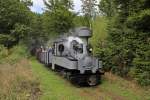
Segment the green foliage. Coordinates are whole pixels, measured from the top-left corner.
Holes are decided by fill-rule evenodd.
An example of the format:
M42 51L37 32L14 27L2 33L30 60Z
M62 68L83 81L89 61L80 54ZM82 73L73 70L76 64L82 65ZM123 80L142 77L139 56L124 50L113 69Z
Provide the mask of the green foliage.
M66 10L67 9L57 9L55 13L51 15L51 28L52 32L54 32L55 34L55 32L59 34L62 33L66 32L71 28L73 27L73 20L74 16L72 12L71 14L71 12Z
M107 37L107 26L108 22L107 18L103 17L97 16L93 22L94 23L92 23L93 35L91 39L92 44L94 47L97 46L98 43L105 41L105 40Z
M94 51L96 52L94 52L97 57L99 57L102 62L103 66L103 69L106 71L110 71L113 65L111 58L113 54L113 53L112 49L108 48L104 48L101 44L97 44L97 46ZM111 46L110 43L109 46ZM104 42L104 41L103 40L103 42ZM107 46L108 46L108 45L107 44Z
M141 11L137 13L132 16L128 17L127 24L129 28L132 28L136 30L137 31L147 32L147 35L150 35L148 33L150 30L150 26L149 28L150 24L149 22L150 16L150 9L144 9L146 10L141 10Z
M48 15L50 17L48 27L49 25L49 29L52 34L59 34L67 32L68 30L74 26L73 21L73 20L75 16L76 15L69 10L72 9L72 1L66 0L60 0L62 1L56 0L50 0L47 2L45 2L46 8L47 6L47 11L45 12L47 16Z
M8 56L8 50L2 45L0 45L0 62L1 64L1 59L3 59Z
M49 37L48 38L49 35L47 31L44 29L48 29L44 23L48 23L50 22L44 19L48 18L49 17L44 17L44 15L33 13L32 16L31 23L30 27L31 27L30 33L28 35L25 40L26 43L24 44L26 44L30 47L34 45L34 46L38 46L42 45L47 41Z
M92 19L94 19L96 15L97 11L96 6L97 8L97 0L81 0L82 2L82 13L84 16L84 20L86 24L86 26L92 28L91 24L92 26Z
M90 22L89 24L89 19L87 17L83 16L76 16L74 19L74 26L77 27L85 26L89 26Z
M145 86L149 85L150 83L150 62L146 61L148 62L144 61L141 61L137 59L135 59L133 63L134 66L132 70L131 69L131 74L134 79L135 77L135 81L136 79L140 85Z
M150 7L145 4L149 1L145 0L138 0L140 1L134 0L123 0L125 1L115 0L111 1L105 0L101 0L101 6L100 8L102 11L109 19L108 28L107 26L108 34L108 41L110 45L110 42L112 46L108 45L101 50L102 52L109 50L113 52L108 52L109 54L101 56L102 56L104 60L105 58L109 58L109 61L106 60L105 66L109 66L107 64L112 65L110 70L117 74L126 77L131 74L129 73L131 69L136 69L131 71L131 72L135 71L134 74L137 79L136 80L142 85L150 85L149 80L150 80L149 73L149 69L145 69L145 66L141 64L141 68L140 68L136 66L140 66L138 64L134 62L134 59L142 59L138 62L140 63L145 62L149 62L150 60L149 54L150 52L150 40L149 42L150 33L149 35L150 30L149 25L150 27L150 21L149 23L150 17ZM139 68L140 70L142 72L139 72ZM110 64L110 60L111 62L111 64Z
M11 54L17 54L18 56L23 57L23 58L28 56L27 48L24 45L18 45L18 46L16 46L9 51L12 52ZM12 55L13 56L13 55ZM13 58L13 57L12 57Z
M103 78L103 82L100 86L94 87L84 87L80 88L73 85L69 82L58 75L56 73L49 70L47 68L40 64L34 59L32 59L31 62L33 73L33 74L37 75L37 76L39 80L42 93L41 97L40 95L40 100L59 100L63 99L70 100L99 100L99 95L100 93L100 97L105 100L113 100L115 96L115 98L121 98L129 100L139 100L143 99L145 100L149 100L150 96L149 95L149 89L148 91L143 89L144 88L137 88L137 86L135 84L133 88L132 85L133 83L122 78L116 76L109 73L104 73L106 74ZM93 95L88 95L90 94L95 94ZM49 84L50 83L52 84ZM100 90L102 91L99 91Z
M28 29L27 25L29 25L30 21L30 16L29 18L30 12L30 11L26 4L25 3L25 2L17 0L10 0L4 1L6 0L1 0L0 3L0 44L1 44L9 48L18 43L20 39L22 39L25 35L26 34L27 34Z
M23 58L28 58L29 57L29 53L27 49L28 48L24 46L26 45L21 44L19 45L12 47L14 48L9 49L9 52L8 49L5 49L2 51L1 52L2 55L6 55L1 59L2 63L7 63L14 64L21 60Z
M114 6L114 2L111 0L101 0L99 6L99 8L103 15L107 16L108 17L113 17L113 16L115 12Z

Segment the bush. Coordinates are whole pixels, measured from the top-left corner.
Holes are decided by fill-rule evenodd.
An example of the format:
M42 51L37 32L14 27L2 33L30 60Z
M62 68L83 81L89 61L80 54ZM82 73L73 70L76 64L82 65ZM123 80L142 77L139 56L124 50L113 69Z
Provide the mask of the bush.
M95 52L94 52L97 57L104 63L102 63L103 65L103 69L106 71L110 71L112 67L113 66L114 66L112 62L113 50L110 48L113 46L109 43L107 43L105 40L105 42L107 45L104 46L104 44L98 44L95 49Z
M0 45L0 61L3 59L8 56L8 50L2 45Z
M29 54L27 48L23 45L18 45L16 46L11 49L9 49L8 55L5 59L4 58L2 62L7 62L13 64L14 64L23 58L25 58L29 57ZM4 51L8 51L6 48Z
M149 32L150 28L149 29L150 23L149 24L150 14L150 9L144 9L146 10L141 10L139 13L135 14L132 16L131 16L128 18L126 24L127 22L127 26L136 30L145 32Z
M150 84L150 62L148 61L143 61L136 59L135 59L133 63L134 65L135 66L131 69L130 74L140 85L145 86L149 86Z

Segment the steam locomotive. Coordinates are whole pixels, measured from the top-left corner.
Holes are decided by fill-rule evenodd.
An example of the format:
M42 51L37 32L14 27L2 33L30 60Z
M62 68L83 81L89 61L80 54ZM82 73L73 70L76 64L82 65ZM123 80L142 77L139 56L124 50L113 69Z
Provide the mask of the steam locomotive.
M98 60L100 59L94 57L92 54L92 49L89 44L88 41L89 38L92 37L92 32L89 28L85 27L81 27L73 29L69 32L69 35L63 36L57 39L53 42L53 46L50 48L45 49L41 48L38 52L37 55L37 59L38 57L39 61L46 65L51 66L52 70L54 70L58 72L64 77L78 84L82 84L85 83L90 86L94 86L99 84L101 80L101 75L104 74L102 70L102 62Z

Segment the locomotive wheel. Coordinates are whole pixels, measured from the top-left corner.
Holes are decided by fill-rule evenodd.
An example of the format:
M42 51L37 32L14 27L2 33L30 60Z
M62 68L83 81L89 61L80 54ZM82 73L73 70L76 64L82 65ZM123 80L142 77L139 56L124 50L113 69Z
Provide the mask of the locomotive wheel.
M97 76L95 75L90 75L87 79L87 84L90 86L96 86L99 82L99 80Z

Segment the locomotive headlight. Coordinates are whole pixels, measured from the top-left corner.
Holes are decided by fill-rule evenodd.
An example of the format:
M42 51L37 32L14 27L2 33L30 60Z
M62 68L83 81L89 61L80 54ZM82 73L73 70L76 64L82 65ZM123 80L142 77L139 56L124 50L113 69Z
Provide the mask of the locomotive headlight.
M91 54L93 51L93 49L92 48L88 48L88 52Z
M91 48L88 50L91 52L94 50Z
M93 51L93 49L90 44L89 46L88 44L87 49L88 53L90 53L90 55Z

